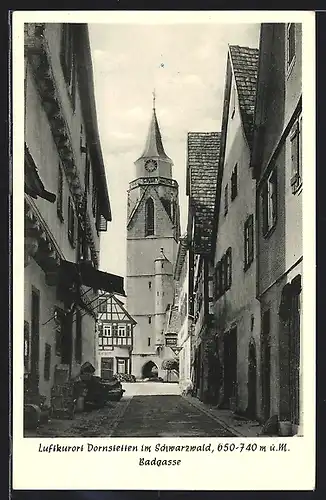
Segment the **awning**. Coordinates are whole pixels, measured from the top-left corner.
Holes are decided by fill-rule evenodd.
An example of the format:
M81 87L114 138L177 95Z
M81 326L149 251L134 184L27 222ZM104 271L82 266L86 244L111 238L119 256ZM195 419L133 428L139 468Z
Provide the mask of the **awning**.
M87 261L77 264L66 260L62 260L60 266L60 283L70 284L75 283L82 285L88 286L96 290L102 290L111 293L123 296L126 296L124 289L124 278L120 276L97 270Z
M25 143L25 192L31 196L36 199L38 196L45 199L50 202L54 203L56 199L56 195L46 190L40 177L38 171Z

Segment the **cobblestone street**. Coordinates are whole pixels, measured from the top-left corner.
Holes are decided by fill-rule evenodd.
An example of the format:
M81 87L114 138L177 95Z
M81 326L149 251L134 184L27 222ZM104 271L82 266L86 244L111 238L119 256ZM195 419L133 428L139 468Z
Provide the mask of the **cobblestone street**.
M121 401L109 404L105 408L77 414L73 420L62 419L53 419L48 423L40 426L38 430L26 433L26 437L30 436L47 437L166 437L174 436L179 437L231 437L235 435L216 419L210 416L181 396L177 384L149 383L124 384L125 393Z

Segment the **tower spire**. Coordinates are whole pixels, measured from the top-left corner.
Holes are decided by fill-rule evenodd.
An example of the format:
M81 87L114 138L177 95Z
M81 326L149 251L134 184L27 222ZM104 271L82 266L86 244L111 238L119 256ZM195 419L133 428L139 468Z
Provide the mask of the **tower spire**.
M152 116L149 128L146 142L144 150L140 158L152 158L161 159L168 162L172 164L172 160L167 156L164 150L162 139L158 122L156 114L156 107L155 109L156 101L156 94L154 89L152 93L153 103Z

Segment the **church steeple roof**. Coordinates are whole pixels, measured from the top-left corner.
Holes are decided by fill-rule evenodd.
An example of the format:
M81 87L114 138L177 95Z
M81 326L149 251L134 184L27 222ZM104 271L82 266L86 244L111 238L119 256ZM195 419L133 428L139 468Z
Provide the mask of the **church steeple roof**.
M172 165L172 160L167 156L164 150L161 134L156 114L155 103L155 93L153 96L153 107L152 116L149 128L147 139L144 150L142 154L139 159L144 158L152 158L161 159L170 162Z

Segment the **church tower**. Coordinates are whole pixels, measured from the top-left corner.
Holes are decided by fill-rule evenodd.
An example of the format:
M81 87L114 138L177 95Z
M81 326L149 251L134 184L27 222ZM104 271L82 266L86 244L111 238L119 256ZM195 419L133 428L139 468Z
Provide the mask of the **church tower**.
M146 378L152 369L156 369L161 377L161 364L164 357L164 337L163 333L168 306L173 303L173 268L176 257L178 239L180 235L180 216L178 192L178 183L172 177L172 161L165 152L156 113L154 96L152 115L145 147L141 156L135 162L137 178L129 183L127 218L127 310L137 323L134 329L134 336L132 358L132 373L138 378Z

